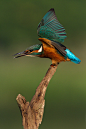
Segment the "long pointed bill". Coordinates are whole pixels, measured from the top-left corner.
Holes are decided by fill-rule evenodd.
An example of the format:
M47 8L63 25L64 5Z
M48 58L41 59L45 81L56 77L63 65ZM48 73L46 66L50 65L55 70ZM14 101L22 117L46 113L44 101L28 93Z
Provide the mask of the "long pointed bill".
M26 55L24 54L21 55L13 57L16 58L21 57Z
M17 58L20 57L27 55L25 53L24 55L24 50L23 52L20 52L13 55L14 56L16 56L13 58Z

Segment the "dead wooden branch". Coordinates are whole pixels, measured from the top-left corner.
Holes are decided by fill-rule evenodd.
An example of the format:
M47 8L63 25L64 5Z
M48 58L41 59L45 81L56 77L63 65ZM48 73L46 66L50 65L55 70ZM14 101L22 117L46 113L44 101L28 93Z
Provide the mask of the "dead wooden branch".
M40 124L41 124L43 116L44 108L45 104L45 100L44 99L47 87L52 77L56 71L57 67L57 66L52 67L51 65L47 72L45 76L39 85L36 90L36 92L32 99L30 103L26 101L25 97L23 97L23 96L19 94L16 99L20 110L22 115L22 118L24 129L38 129L39 125Z

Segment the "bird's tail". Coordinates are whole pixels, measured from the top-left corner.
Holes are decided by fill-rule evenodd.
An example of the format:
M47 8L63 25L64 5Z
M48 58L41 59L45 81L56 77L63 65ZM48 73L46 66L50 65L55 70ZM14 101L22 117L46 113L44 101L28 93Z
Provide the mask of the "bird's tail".
M77 57L68 49L64 50L67 52L66 57L67 57L73 62L77 64L80 64L81 60Z

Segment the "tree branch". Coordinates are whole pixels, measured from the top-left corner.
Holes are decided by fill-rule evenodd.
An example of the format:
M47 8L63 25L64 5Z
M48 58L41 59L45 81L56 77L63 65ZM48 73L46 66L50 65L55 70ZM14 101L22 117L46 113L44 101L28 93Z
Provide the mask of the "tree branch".
M47 72L45 76L39 85L36 90L36 92L32 99L30 103L28 101L27 103L25 97L23 97L23 96L19 94L16 99L20 110L22 115L22 118L24 129L38 129L39 125L40 124L41 124L43 116L44 108L45 104L45 100L44 99L47 87L52 77L56 71L57 67L57 66L52 67L51 65Z

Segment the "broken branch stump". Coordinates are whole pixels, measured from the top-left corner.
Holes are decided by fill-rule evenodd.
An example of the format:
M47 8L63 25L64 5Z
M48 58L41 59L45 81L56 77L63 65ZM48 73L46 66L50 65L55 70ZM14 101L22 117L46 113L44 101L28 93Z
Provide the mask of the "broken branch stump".
M38 129L39 125L40 124L41 124L43 116L44 108L45 104L45 100L44 99L47 87L52 77L56 71L57 67L57 66L52 67L51 65L47 72L45 76L39 85L36 90L36 92L32 99L30 103L26 101L25 97L24 97L20 94L18 95L16 99L22 116L22 122L24 129Z

